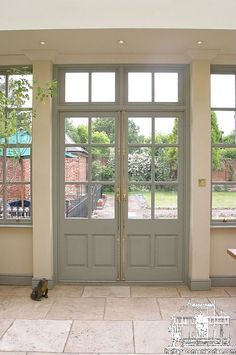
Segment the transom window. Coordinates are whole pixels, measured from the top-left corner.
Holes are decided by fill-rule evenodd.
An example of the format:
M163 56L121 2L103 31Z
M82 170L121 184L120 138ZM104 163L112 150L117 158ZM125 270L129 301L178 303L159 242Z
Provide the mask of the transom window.
M171 67L163 67L126 66L122 67L122 72L120 71L121 67L109 67L93 68L86 69L86 67L60 69L60 81L63 85L64 90L60 90L60 104L67 104L83 105L92 104L94 105L103 103L112 105L118 103L123 102L127 104L178 104L183 103L184 71L183 67L179 66Z
M65 102L68 103L72 102L81 103L86 103L91 102L95 103L104 102L115 102L116 90L115 84L116 82L116 72L90 72L87 71L83 72L65 72Z
M32 138L31 134L32 114L32 74L27 73L14 70L7 69L3 70L0 69L0 161L0 224L31 223L31 148Z
M236 68L222 69L214 68L211 77L211 128L212 150L212 222L219 224L235 224L236 222L236 99L235 95L236 79Z

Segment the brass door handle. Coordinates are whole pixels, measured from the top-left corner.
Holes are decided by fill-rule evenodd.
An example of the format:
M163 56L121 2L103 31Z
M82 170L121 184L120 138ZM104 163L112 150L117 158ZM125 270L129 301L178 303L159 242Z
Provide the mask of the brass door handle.
M116 200L119 204L120 202L120 189L118 189L116 193Z

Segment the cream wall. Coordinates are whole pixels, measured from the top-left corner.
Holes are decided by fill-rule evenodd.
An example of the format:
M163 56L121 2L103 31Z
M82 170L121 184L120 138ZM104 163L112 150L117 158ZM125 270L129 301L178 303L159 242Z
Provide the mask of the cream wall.
M210 258L211 262L210 267L210 275L216 277L226 277L224 276L232 277L232 276L236 277L236 260L227 254L227 248L236 248L236 228L211 228L211 249Z
M1 276L5 276L9 275L16 276L32 276L33 270L33 250L32 231L31 227L23 228L25 227L1 227L0 230L0 283L1 281Z

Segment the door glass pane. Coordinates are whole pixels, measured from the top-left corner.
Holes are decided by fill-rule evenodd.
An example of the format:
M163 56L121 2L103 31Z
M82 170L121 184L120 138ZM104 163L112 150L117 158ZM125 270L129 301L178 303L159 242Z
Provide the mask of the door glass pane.
M0 75L0 91L4 93L5 95L5 76L4 75Z
M128 143L144 143L146 144L151 143L152 129L152 118L150 117L131 117L133 118L128 118Z
M156 117L155 120L155 143L160 144L177 144L178 142L178 118L170 117Z
M3 217L3 186L4 185L0 184L0 219L4 218Z
M215 112L211 112L211 135L212 143L215 144L221 143L228 144L235 144L236 142L236 116L235 111L213 111Z
M88 218L88 186L84 184L68 184L66 185L65 186L65 217L68 218Z
M178 102L178 73L155 73L154 77L155 93L155 102Z
M128 74L128 101L131 102L152 102L152 73L146 72L131 72L129 73Z
M236 107L235 98L235 75L229 74L212 74L211 77L211 107L223 107L232 108Z
M89 96L89 73L84 72L86 73L66 73L65 76L65 102L88 102Z
M114 148L110 147L109 148L103 147L98 147L100 146L91 148L92 160L92 181L113 181L115 178L115 163Z
M176 181L178 178L178 148L174 147L169 147L165 148L159 148L155 149L155 181Z
M147 185L130 185L129 187L128 200L128 218L131 219L151 219L151 187Z
M88 142L88 118L86 117L73 117L69 118L65 118L65 144L86 143Z
M7 156L6 159L6 180L9 182L25 182L30 181L31 171L31 161L29 157L30 153L29 152L29 156L25 156L17 158L18 157L11 157ZM24 148L26 149L30 151L30 148Z
M6 214L7 219L29 219L30 217L31 201L30 184L11 184L6 186L6 199L7 203Z
M177 186L166 185L164 186L156 186L155 197L155 218L158 219L177 219Z
M78 181L84 182L88 180L88 154L86 150L81 147L75 146L71 147L66 147L65 150L65 181L68 182L80 182Z
M95 72L97 73L92 73L92 102L115 102L115 73L113 72Z
M91 131L92 129L91 139L92 143L109 144L113 144L115 141L115 118L113 117L95 117L91 119Z
M114 186L112 185L108 185L96 184L91 187L92 203L92 218L97 219L111 219L115 218L115 199Z
M150 181L151 179L151 162L152 160L151 149L146 147L140 147L138 148L129 148L128 151L128 177L129 181Z
M4 181L3 180L3 160L2 153L0 150L0 182Z
M212 148L212 181L215 182L220 181L224 182L229 181L236 181L236 148Z
M17 106L28 108L32 107L32 89L33 79L32 74L25 74L23 75L9 75L8 98L13 98L13 103L12 107L15 107L18 100L15 100L16 94L14 94L15 90L20 89L22 89L22 92L25 97L23 98L22 96L22 103Z
M236 208L235 204L236 198L236 184L227 185L225 184L214 184L212 187L212 219L217 220L229 220L236 219Z

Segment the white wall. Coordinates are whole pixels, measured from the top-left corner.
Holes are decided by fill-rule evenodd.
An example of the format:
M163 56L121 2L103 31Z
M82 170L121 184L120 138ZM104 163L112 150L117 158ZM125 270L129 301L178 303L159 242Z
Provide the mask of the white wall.
M20 0L1 0L1 17L0 30L47 29L99 28L179 28L183 29L187 28L194 29L236 29L235 12L236 14L236 0L137 0L63 0L44 0L38 1Z

